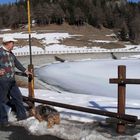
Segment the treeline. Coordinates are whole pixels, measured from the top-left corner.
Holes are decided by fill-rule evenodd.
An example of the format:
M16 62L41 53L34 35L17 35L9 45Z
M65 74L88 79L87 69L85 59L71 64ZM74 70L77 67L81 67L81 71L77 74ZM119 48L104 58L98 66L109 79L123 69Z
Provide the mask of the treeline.
M134 42L140 42L140 2L138 3L128 3L127 0L30 0L31 2L31 15L32 19L36 22L36 24L40 26L50 24L58 24L60 25L66 22L71 25L83 26L86 23L91 25L97 28L101 28L103 26L107 28L114 29L118 35L118 37L122 40L130 40ZM25 1L23 0L19 0L17 3L8 5L1 5L0 8L0 28L4 27L8 27L17 28L27 23L27 5Z

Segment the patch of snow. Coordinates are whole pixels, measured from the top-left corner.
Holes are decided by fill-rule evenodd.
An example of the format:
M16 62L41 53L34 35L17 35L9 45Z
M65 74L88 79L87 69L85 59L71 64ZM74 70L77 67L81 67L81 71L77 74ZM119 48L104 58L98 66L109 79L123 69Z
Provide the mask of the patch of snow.
M113 43L111 42L115 43L113 42L118 42L118 40L113 41L105 40L92 40L92 42L103 43Z
M3 32L11 31L11 29L1 29L0 31Z
M105 35L111 37L116 37L116 34L112 33L113 34Z

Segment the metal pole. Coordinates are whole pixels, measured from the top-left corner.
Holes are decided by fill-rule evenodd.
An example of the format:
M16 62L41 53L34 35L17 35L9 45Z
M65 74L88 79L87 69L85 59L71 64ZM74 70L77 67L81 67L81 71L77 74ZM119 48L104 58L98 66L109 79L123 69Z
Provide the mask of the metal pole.
M31 41L31 23L30 8L30 0L27 0L27 4L28 16L28 26L29 40L29 45L30 59L30 64L28 66L28 70L34 74L34 67L32 63L32 56ZM34 97L34 76L32 76L32 79L29 75L28 82L29 96L30 97Z
M31 22L30 9L30 0L27 0L28 16L28 26L29 40L29 45L30 59L30 65L32 65L32 55L31 42Z
M125 102L126 90L126 86L123 82L120 84L118 84L118 114L124 115L125 113ZM118 66L118 79L123 79L121 80L126 79L126 66L122 65ZM125 124L120 121L117 125L117 129L118 133L124 133L125 131Z

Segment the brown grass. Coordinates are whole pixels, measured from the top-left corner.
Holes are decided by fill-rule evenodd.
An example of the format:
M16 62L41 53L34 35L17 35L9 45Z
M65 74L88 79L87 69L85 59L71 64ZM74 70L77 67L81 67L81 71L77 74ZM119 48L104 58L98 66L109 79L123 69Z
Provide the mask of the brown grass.
M120 48L124 47L123 42L111 43L100 43L92 42L92 40L107 40L112 41L116 40L114 38L110 36L105 36L113 33L113 31L111 30L103 27L100 29L94 28L94 27L89 25L79 26L81 27L75 26L71 26L65 23L64 24L60 26L61 25L50 24L52 25L38 27L34 27L30 30L32 30L32 32L42 33L59 32L67 32L72 35L79 35L81 36L76 36L71 38L67 38L63 40L60 40L61 44L67 45L70 46L85 47L83 46L91 47L98 46L104 48L112 49L113 48ZM42 42L43 41L38 39L32 38L32 42L30 43L34 46L37 46L43 48L44 48L45 43L44 45ZM21 47L29 44L27 39L18 39L18 43L15 45L21 46ZM27 29L18 29L20 30L17 30L7 31L11 33L14 32L19 32L28 33ZM2 41L1 37L0 39L0 43Z

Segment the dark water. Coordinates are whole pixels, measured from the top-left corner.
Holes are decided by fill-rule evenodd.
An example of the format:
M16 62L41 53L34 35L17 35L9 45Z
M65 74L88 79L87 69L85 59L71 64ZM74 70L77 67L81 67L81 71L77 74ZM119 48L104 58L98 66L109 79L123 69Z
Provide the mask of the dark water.
M0 138L1 136L0 140L64 140L53 136L48 135L36 136L33 135L28 132L25 128L16 126L8 126L10 127L6 127L0 128L0 134L1 134ZM2 134L3 131L5 136L2 136L3 132ZM13 133L10 133L11 132Z

